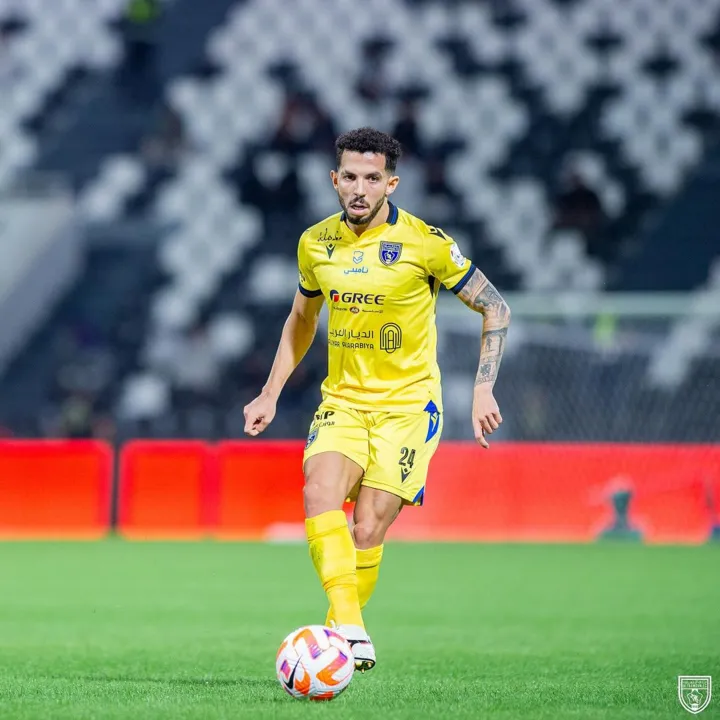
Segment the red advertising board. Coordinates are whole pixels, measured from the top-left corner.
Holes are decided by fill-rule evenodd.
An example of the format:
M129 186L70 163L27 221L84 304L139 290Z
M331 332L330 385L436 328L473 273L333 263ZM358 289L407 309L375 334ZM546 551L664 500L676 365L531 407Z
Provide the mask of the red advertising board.
M217 499L213 492L215 477L214 453L211 446L199 441L134 441L125 445L122 451L120 461L118 504L118 532L125 537L137 539L198 539L208 535L215 523L214 511Z
M108 533L110 518L112 463L112 449L104 443L89 441L13 441L0 441L0 538L71 538L86 539L100 537Z
M709 501L711 490L720 503L720 447L588 444L496 444L488 452L471 443L441 443L430 469L423 508L406 507L389 533L389 538L415 540L582 542L591 541L614 520L613 494L626 489L630 492L628 520L650 542L703 542L718 514ZM302 537L304 530L302 499L301 444L262 442L225 443L220 450L221 517L219 532L223 537L285 538Z
M442 443L431 465L423 508L405 508L390 531L388 539L413 540L517 542L589 542L620 520L650 543L701 543L720 522L720 446L601 444L495 444L488 452L471 443ZM211 537L222 539L304 539L304 521L302 495L302 443L255 440L208 444L200 441L132 442L123 447L119 460L117 531L127 538L192 539ZM109 446L92 442L7 442L0 443L0 537L100 537L109 531L113 461Z

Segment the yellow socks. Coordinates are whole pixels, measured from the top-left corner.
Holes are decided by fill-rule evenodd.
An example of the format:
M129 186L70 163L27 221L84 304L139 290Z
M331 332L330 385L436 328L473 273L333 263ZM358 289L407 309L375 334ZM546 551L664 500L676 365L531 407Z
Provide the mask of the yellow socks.
M381 545L373 548L356 550L356 569L358 598L361 609L365 607L373 593L377 583L379 572L379 568L382 558L384 545ZM331 626L331 621L335 620L332 605L328 612L325 622L326 626Z
M381 545L373 548L356 550L356 571L358 583L358 595L361 608L364 608L374 591L377 583L379 572L379 568L382 558L384 545Z
M311 558L320 578L330 604L330 613L338 624L350 624L364 627L358 595L358 581L356 571L356 552L344 512L339 510L326 512L306 520L306 528Z

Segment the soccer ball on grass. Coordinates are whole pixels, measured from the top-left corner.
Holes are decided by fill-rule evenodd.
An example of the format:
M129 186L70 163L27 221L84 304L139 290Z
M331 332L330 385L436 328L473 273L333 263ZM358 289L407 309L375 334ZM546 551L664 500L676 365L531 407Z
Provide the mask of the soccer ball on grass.
M279 648L276 659L276 670L278 681L287 693L298 699L330 700L336 697L346 689L352 679L354 671L354 660L352 650L346 639L330 628L319 625L312 625L299 628L288 635Z

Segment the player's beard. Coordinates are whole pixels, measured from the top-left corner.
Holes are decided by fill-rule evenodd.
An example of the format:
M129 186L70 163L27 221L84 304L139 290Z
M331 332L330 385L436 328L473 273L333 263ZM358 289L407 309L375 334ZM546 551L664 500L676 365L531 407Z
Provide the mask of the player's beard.
M345 203L339 193L338 194L339 203L346 215L349 224L357 226L366 226L374 219L383 206L386 199L385 194L381 197L374 207L369 210L367 214L359 215L353 213Z

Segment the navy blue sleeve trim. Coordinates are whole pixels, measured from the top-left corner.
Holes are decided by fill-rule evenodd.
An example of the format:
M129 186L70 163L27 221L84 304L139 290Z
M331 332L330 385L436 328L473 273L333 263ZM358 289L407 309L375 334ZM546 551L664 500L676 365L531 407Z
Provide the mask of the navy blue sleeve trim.
M322 295L322 290L320 289L312 291L306 289L300 284L298 284L298 288L302 295L309 298L314 298Z
M451 288L451 290L454 294L458 294L463 288L467 283L477 268L472 263L469 269L456 285Z

